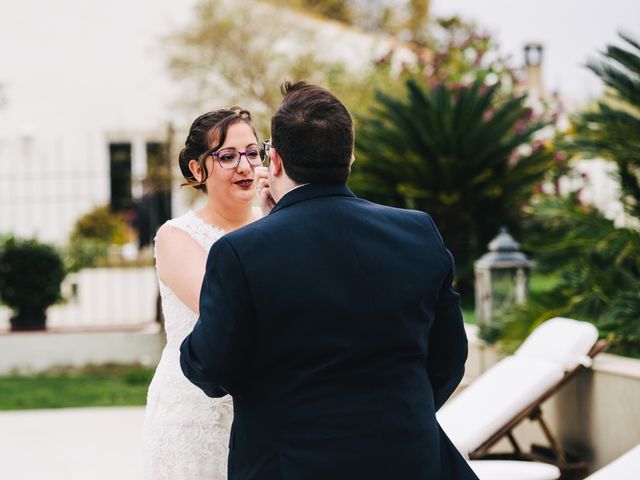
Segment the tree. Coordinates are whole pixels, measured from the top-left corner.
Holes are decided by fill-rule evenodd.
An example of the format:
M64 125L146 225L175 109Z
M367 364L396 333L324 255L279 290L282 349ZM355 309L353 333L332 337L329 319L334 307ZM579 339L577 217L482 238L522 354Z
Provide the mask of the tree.
M425 45L407 44L390 48L384 56L374 61L368 70L353 76L337 69L328 78L328 84L345 103L351 112L355 114L357 127L361 117L366 117L367 111L377 90L399 98L406 94L404 86L407 80L412 79L421 84L431 87L444 83L456 86L467 85L475 81L479 81L488 86L498 84L497 97L510 96L521 85L516 72L501 54L491 36L479 30L474 24L466 22L457 17L435 20L431 25L428 39Z
M424 78L425 83L432 85L443 82L458 84L468 84L474 81L478 80L487 85L500 84L499 92L509 96L516 90L521 83L516 72L509 63L508 59L502 55L494 39L487 33L478 28L474 23L467 22L458 17L437 19L432 26L427 45L419 50L419 60L417 72Z
M409 17L406 22L406 25L410 35L410 40L416 42L420 42L424 41L424 36L425 26L429 18L430 0L410 0L409 5Z
M355 114L364 113L377 89L390 93L401 93L404 79L415 77L431 85L440 82L468 83L479 78L486 83L500 83L502 90L512 90L516 82L515 73L501 56L490 37L478 31L475 26L456 18L434 21L426 36L426 22L423 31L423 43L392 41L388 36L377 39L390 49L383 58L373 59L369 69L354 72L352 66L318 60L313 40L318 24L300 15L300 9L350 25L376 17L381 11L398 3L388 0L339 2L311 0L256 2L241 0L232 3L225 0L201 0L196 8L194 21L165 38L169 71L186 86L180 104L190 116L205 109L222 104L238 104L250 109L260 132L268 132L268 119L282 99L277 86L285 79L304 79L324 85L334 91ZM428 1L403 2L406 8L392 9L408 13L415 32L419 23L428 20ZM343 13L335 13L334 4L345 4ZM270 18L278 18L277 22L264 21Z
M230 2L222 0L201 0L196 9L196 18L187 27L168 36L164 43L168 53L168 67L174 76L185 83L188 94L180 99L190 114L206 109L237 104L250 109L254 115L254 122L262 133L268 132L269 117L281 101L279 86L284 79L304 79L321 83L332 66L317 61L313 53L313 42L308 42L313 33L296 20L295 16L282 9L278 9L277 21L272 21L275 14L274 7L246 0ZM216 106L210 105L213 98Z
M270 0L270 3L296 9L343 23L376 34L387 34L407 42L424 43L429 15L430 0L318 0Z
M533 294L525 306L516 308L506 317L501 339L508 345L516 346L537 326L548 319L559 315L593 322L598 328L601 336L610 340L610 350L616 353L640 357L640 232L633 228L617 228L613 222L592 206L581 204L574 195L565 198L557 197L546 198L531 207L530 215L526 220L527 233L525 247L536 255L537 271L554 279L553 288L541 294Z
M608 88L608 93L603 100L599 101L597 110L583 113L576 120L574 128L573 150L587 157L603 158L616 162L620 182L623 193L621 200L628 214L640 219L640 43L625 34L619 35L628 45L629 50L613 45L607 47L603 60L590 62L587 67L598 76Z
M395 206L423 210L433 215L456 259L462 289L471 284L472 261L481 254L503 224L514 228L522 206L527 203L553 162L551 152L541 144L526 153L521 152L546 123L532 119L523 95L498 100L499 83L486 88L479 79L468 86L447 85L442 83L431 89L410 78L406 84L406 98L379 93L369 115L360 120L356 144L356 160L350 185L358 194L378 202Z
M628 226L619 228L594 207L582 204L576 194L565 198L547 198L534 205L528 218L529 231L527 247L537 254L539 268L557 278L557 284L551 293L533 298L525 306L513 311L504 329L503 339L515 344L542 322L554 316L563 315L591 321L598 327L601 334L611 341L610 351L640 357L640 208L640 44L628 36L620 34L628 48L608 46L600 62L590 62L589 67L609 88L596 110L583 112L574 119L573 135L568 139L570 151L583 156L609 159L617 164L622 192L620 197L628 216Z
M340 0L271 0L270 3L283 7L298 9L314 15L317 15L348 24L353 24L355 21L355 13L351 2Z

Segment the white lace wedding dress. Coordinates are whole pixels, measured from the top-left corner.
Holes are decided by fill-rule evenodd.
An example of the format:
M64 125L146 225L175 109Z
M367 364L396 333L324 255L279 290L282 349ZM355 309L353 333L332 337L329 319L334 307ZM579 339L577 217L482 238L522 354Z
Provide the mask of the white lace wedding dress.
M179 362L179 348L184 338L191 332L197 317L166 285L159 281L167 339L167 343L149 388L143 433L144 453L144 478L148 480L214 480L227 478L227 462L229 437L233 413L231 397L210 398L183 376ZM213 243L223 234L221 230L206 224L193 211L182 216L168 221L165 225L185 231L208 252Z

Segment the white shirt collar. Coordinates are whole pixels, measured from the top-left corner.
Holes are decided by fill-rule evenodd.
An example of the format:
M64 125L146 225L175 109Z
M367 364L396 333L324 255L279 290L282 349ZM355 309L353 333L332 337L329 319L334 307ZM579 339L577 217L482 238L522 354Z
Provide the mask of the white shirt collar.
M294 190L306 185L309 185L309 183L304 183L295 186L283 194L280 200L282 200L282 198Z

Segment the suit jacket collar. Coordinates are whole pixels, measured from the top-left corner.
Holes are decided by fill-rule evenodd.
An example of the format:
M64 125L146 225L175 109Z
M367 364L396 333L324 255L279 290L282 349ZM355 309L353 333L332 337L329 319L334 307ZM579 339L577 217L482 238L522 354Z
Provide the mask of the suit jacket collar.
M284 195L271 211L270 214L293 204L316 198L328 196L333 196L356 197L345 184L336 184L312 183L296 188Z

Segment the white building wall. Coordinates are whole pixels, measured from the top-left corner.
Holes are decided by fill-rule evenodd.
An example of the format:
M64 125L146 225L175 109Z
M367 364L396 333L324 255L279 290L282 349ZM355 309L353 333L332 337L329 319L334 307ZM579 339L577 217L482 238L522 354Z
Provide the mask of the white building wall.
M583 184L580 195L581 200L586 203L594 205L604 213L607 217L615 222L617 226L627 226L630 220L625 214L623 206L619 200L621 193L620 185L616 177L617 168L615 163L600 159L578 161L574 167L576 173L579 178L578 182L582 182Z
M0 80L7 103L0 110L0 234L10 232L23 236L37 236L43 240L63 243L77 217L98 205L110 202L108 143L115 137L133 143L133 179L140 179L146 171L145 141L162 141L167 121L176 119L169 106L176 97L175 88L165 71L161 37L189 18L194 0L125 1L67 0L52 2L37 0L10 1L0 0Z
M0 233L11 232L21 236L35 236L47 241L63 241L62 233L68 231L77 217L95 206L109 201L109 177L107 153L103 137L98 133L85 131L76 136L67 134L44 132L25 135L3 140L0 152Z

